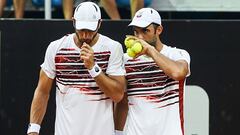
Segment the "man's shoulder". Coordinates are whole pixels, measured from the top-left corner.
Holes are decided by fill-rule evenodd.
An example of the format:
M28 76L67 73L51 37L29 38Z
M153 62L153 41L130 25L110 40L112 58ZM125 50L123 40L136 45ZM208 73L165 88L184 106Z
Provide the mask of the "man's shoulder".
M180 48L166 45L164 45L164 51L172 53L170 52L184 52L189 53L184 49Z
M56 43L63 42L67 41L71 39L70 36L71 38L72 34L67 34L63 36L62 37L57 39L53 41L52 42L52 43Z
M162 54L170 58L170 59L177 60L181 59L183 58L188 60L186 61L190 61L190 55L185 49L177 48L178 47L165 46L163 50L165 51L161 51Z
M57 50L59 50L61 48L67 47L67 45L70 41L72 36L72 34L69 34L65 35L62 37L53 41L48 45L48 49L46 49L52 52L57 52Z
M116 44L120 44L121 45L119 42L107 36L100 34L101 41L105 43Z

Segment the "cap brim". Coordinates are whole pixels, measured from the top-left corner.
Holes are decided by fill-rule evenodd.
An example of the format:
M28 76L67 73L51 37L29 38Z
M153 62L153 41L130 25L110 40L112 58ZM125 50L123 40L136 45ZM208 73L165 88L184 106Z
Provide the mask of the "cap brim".
M83 21L76 21L75 28L78 30L87 29L88 30L95 31L96 30L98 25L98 21L91 22Z
M149 22L137 20L138 21L133 21L127 26L135 26L139 27L144 28L150 25L152 23Z

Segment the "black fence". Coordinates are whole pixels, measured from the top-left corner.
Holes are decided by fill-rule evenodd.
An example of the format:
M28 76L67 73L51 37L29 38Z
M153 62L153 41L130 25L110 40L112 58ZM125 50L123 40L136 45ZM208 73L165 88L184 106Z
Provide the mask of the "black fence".
M240 21L236 20L210 20L201 21L195 20L163 20L164 31L160 39L167 45L174 46L188 50L191 56L191 76L187 79L187 84L198 85L204 88L208 93L210 100L210 135L229 135L238 133L238 125L240 113L239 109L240 103L238 100L240 93L240 82L239 75L240 63L238 59L240 58L240 40L239 36L240 30ZM26 134L27 125L29 121L29 114L31 102L35 88L37 84L40 65L43 61L46 48L51 41L60 38L66 34L74 32L71 21L56 20L52 21L38 20L0 20L0 33L1 57L0 110L0 134L3 135L7 134L12 135L22 135ZM127 28L128 21L103 21L100 33L108 36L122 43L126 34L131 34L131 29ZM53 88L46 115L42 124L41 134L46 135L53 134L54 129L55 109L55 89Z

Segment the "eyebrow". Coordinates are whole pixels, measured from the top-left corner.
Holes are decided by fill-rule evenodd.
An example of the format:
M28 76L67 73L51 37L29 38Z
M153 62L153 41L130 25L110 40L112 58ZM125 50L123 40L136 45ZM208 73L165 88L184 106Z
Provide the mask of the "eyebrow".
M148 27L142 28L139 27L139 29L146 31L146 30L150 30ZM136 31L136 27L133 27L133 31Z
M146 31L147 30L151 30L147 27L145 28L141 28L141 29Z

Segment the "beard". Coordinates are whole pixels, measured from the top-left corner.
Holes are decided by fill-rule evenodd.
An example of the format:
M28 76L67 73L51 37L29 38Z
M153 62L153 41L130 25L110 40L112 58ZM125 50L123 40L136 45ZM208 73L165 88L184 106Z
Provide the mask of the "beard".
M155 35L151 40L147 41L146 42L152 46L155 47L157 42L157 37Z
M81 45L85 42L85 43L89 44L93 41L97 34L97 33L94 34L92 38L86 38L84 39L79 37L78 33L76 31L75 33L76 35L78 40Z
M90 44L92 41L92 39L81 39L78 34L79 33L75 32L76 35L79 43L81 46L85 41L85 43Z

